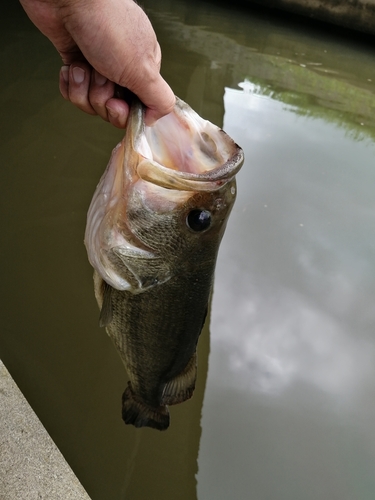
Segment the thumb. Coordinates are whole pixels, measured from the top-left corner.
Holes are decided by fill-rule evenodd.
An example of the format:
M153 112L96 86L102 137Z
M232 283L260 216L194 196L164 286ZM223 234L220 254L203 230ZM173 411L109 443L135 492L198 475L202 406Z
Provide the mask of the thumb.
M148 81L147 86L141 85L138 89L137 86L129 89L136 94L146 107L145 121L146 125L150 126L161 117L169 113L173 110L176 100L175 96L171 88L161 76L159 72L154 79Z

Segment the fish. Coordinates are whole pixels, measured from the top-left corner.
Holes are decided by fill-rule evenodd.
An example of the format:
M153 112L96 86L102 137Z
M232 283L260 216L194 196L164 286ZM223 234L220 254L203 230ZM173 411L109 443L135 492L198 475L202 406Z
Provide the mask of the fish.
M126 424L163 430L170 426L169 406L187 401L193 395L197 374L197 343L205 320L212 287L217 255L226 224L236 197L236 175L244 161L243 151L223 130L201 117L186 103L177 97L173 112L159 119L153 126L146 126L144 120L145 108L135 95L131 104L124 138L113 150L109 163L97 187L89 207L84 241L86 246L89 260L94 269L94 292L100 311L99 322L111 338L124 364L129 380L122 397L122 418Z

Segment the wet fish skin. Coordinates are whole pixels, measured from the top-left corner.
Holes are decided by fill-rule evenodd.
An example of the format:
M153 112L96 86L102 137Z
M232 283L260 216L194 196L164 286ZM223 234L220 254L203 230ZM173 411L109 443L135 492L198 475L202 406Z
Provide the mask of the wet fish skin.
M117 290L108 286L97 274L96 279L96 297L101 308L105 294L110 294L112 318L106 328L123 360L129 376L132 392L127 395L136 394L147 405L153 408L161 408L168 404L175 404L190 398L195 387L196 365L192 365L177 394L167 397L163 394L166 384L180 375L194 356L199 335L203 326L207 310L212 284L218 248L225 226L224 221L228 216L235 197L233 191L235 183L233 180L222 192L208 193L203 200L201 194L196 194L169 220L167 230L163 219L137 207L138 216L133 212L128 217L139 222L137 236L151 244L155 241L159 246L159 253L170 271L171 278L160 285L150 287L143 293L132 293L128 291ZM194 233L190 231L185 222L187 215L196 205L211 208L213 221L211 228L204 234ZM166 427L169 420L169 414L160 410L151 418L147 418L147 425L155 424L156 428ZM132 419L126 421L136 426L146 425L141 413ZM142 278L146 286L157 277L157 273ZM153 230L149 230L152 222L144 220L147 216L155 219ZM214 209L213 204L220 205L220 210Z
M113 185L120 184L120 188L107 189L102 179L89 211L85 240L90 260L94 267L95 294L101 311L101 320L124 362L130 381L123 395L123 420L137 427L149 426L164 431L169 425L169 413L166 405L176 404L190 398L194 391L196 375L196 345L205 320L219 246L236 194L234 175L243 160L240 149L227 136L223 137L229 144L229 153L216 152L216 142L209 136L198 139L199 149L192 149L199 157L207 160L211 168L194 165L194 159L182 157L186 170L181 170L178 159L185 152L169 153L162 158L171 165L164 169L144 160L144 147L139 145L144 138L143 110L139 103L132 107L124 141L115 150L103 178L112 176ZM194 113L180 100L183 112ZM92 248L100 238L100 248L93 253ZM165 147L150 139L155 149ZM215 127L212 132L222 138ZM167 138L161 133L162 142ZM189 136L182 139L188 143Z

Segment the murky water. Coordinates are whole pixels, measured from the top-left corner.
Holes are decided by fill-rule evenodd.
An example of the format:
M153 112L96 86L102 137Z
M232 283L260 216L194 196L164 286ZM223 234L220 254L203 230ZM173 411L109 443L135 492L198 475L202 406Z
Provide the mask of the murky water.
M210 321L200 339L198 386L193 400L171 409L171 428L165 433L125 426L120 419L120 401L127 379L118 356L106 334L97 325L98 315L83 240L86 211L95 187L121 132L73 108L59 96L57 85L59 61L52 46L33 27L13 1L0 20L1 101L2 317L0 355L93 500L183 499L372 500L375 496L375 307L375 190L375 59L373 43L283 17L279 19L259 11L226 9L214 3L160 0L143 2L151 17L163 49L163 74L176 93L205 117L226 129L245 150L246 162L238 177L238 198L220 251Z

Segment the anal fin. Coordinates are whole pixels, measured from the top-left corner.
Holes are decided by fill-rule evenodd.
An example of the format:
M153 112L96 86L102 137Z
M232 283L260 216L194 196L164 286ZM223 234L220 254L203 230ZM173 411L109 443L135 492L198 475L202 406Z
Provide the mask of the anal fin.
M168 382L164 388L161 400L161 403L167 405L172 405L184 402L192 397L195 387L197 372L197 354L195 352L182 372L173 379Z

